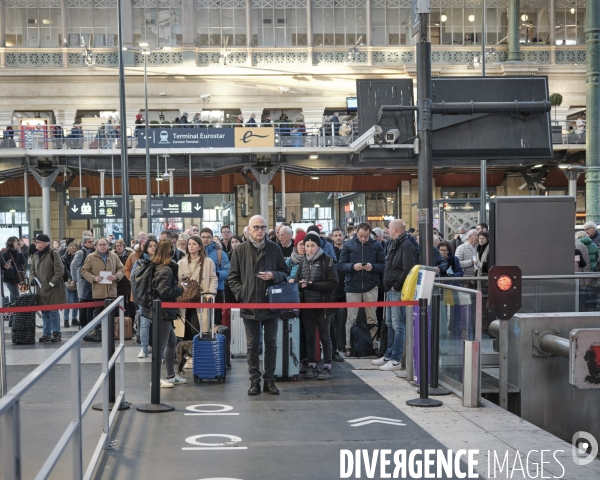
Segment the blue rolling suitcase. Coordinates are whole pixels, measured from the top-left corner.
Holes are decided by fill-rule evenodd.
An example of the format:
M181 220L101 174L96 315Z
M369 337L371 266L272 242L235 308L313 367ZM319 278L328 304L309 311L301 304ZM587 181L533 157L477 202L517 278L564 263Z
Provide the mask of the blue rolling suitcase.
M297 317L288 319L279 319L277 335L277 355L275 373L276 380L299 380L300 368L300 319ZM264 354L263 356L263 372L264 370Z
M225 336L214 332L214 309L209 309L210 327L210 331L196 335L192 342L193 365L192 370L194 382L198 383L202 380L216 380L220 383L226 380L227 363L226 352L227 341Z

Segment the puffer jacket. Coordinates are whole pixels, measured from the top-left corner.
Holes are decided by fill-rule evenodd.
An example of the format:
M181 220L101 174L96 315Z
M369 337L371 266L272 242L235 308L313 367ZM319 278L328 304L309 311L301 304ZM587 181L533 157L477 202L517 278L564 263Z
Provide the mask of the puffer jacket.
M230 262L226 252L222 249L221 245L217 245L214 241L212 244L205 248L207 256L214 262L217 276L218 278L218 290L221 291L225 289L224 282L228 279L230 267ZM221 263L218 262L218 254L217 250L221 250Z
M152 282L153 298L158 299L164 302L175 302L178 297L183 294L183 288L178 285L178 265L172 260L169 265L160 266L156 266ZM163 308L161 320L172 320L176 319L178 310L174 308ZM152 308L146 308L142 307L141 314L147 318L152 319Z
M92 285L92 298L96 299L117 298L117 284L124 276L124 267L119 258L115 253L109 251L107 254L106 264L98 252L95 252L88 255L81 270L81 276ZM110 284L96 283L95 278L102 271L109 271L118 278Z
M15 249L8 248L1 252L3 279L4 282L16 285L19 283L19 271L24 270L21 266L27 264L27 260L24 254L19 252ZM11 265L9 269L4 269L4 265L7 261L11 260Z
M337 270L333 260L322 252L322 254L311 262L306 259L301 263L296 272L294 281L298 283L302 280L313 283L300 290L301 298L301 302L312 303L317 303L334 301L334 292L337 288L338 284Z
M42 255L35 254L32 259L32 265L30 278L32 279L32 284L38 285L33 279L37 279L42 287L37 289L37 305L54 305L67 303L65 287L63 279L64 269L64 265L58 251L53 249L49 249ZM54 284L51 287L50 283Z
M269 286L285 282L289 272L279 245L265 238L265 245L259 250L249 241L243 243L234 249L229 272L229 285L238 302L245 303L263 303L267 301L266 293ZM240 313L242 318L260 321L278 318L281 313L262 309L258 310L242 309ZM255 276L260 272L272 271L274 280L265 281Z
M364 245L356 238L346 241L340 255L338 267L338 271L345 273L345 291L348 293L364 293L369 291L380 284L380 275L384 270L384 258L382 245L377 241L370 238ZM358 271L354 270L354 264L370 263L373 267L371 271L362 270Z
M77 284L77 289L78 297L82 300L86 300L90 298L92 293L92 285L81 276L81 269L88 255L89 255L95 251L84 247L76 252L70 266L71 272L71 277Z
M586 246L589 255L590 265L590 270L594 271L598 262L598 248L591 238L587 237L584 237L579 239L580 242Z

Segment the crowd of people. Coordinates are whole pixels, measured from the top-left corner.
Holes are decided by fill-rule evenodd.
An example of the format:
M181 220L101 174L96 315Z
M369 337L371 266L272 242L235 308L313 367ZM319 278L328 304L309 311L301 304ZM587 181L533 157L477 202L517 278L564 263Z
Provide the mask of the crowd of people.
M17 237L9 238L1 254L2 280L11 298L19 295L29 257L31 262L30 283L36 287L39 305L74 305L64 312L64 327L71 325L85 327L102 309L75 308L76 303L112 299L124 295L128 315L141 319L136 328L142 346L138 358L149 356L152 309L138 306L132 294L131 280L137 269L152 268L151 285L152 298L173 301L184 293L193 279L199 284L202 294L219 303L263 303L268 287L288 281L298 285L301 302L315 304L314 308L300 310L300 345L301 371L307 379L333 379L332 363L354 355L351 332L358 315L359 308L343 308L343 302L400 301L402 288L411 269L420 262L419 231L407 227L402 219L391 220L386 229L374 228L367 222L342 230L336 227L326 236L314 225L305 230L295 229L285 222L270 230L264 218L257 215L250 219L241 236L233 234L229 225L223 225L219 233L194 225L183 233L164 231L158 236L140 231L130 246L112 236L95 239L91 231L84 231L80 243L69 237L52 243L48 235L40 234L29 248ZM465 286L484 289L483 282L461 281L460 277L486 276L491 266L488 225L482 223L472 229L461 228L450 241L443 239L439 231L434 228L434 257L436 272L440 277L454 277ZM250 375L250 396L265 392L278 395L274 374L277 354L277 334L280 311L243 308L240 313L246 330L248 364ZM406 313L404 307L388 306L384 315L375 308L365 308L366 324L373 342L374 364L384 371L404 369L404 352ZM172 387L187 380L174 372L176 343L210 330L208 309L164 309L160 325L160 349L165 359L166 375L161 381L161 387ZM599 271L598 250L600 234L594 222L587 222L575 238L575 271ZM42 311L43 331L40 342L61 342L61 328L59 310ZM101 342L100 324L85 337L86 341ZM318 370L316 332L322 345L323 367ZM338 302L341 308L329 309L317 307L322 302ZM222 321L222 310L215 308L214 320L217 325ZM387 329L387 340L380 344L376 334ZM490 325L484 314L483 331ZM262 374L259 359L261 353L264 357Z

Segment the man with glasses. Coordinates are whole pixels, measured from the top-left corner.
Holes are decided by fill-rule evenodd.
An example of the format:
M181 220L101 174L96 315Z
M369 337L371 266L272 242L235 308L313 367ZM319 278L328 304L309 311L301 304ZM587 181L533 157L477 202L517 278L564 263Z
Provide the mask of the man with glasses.
M36 237L35 243L36 251L32 259L31 283L37 287L37 305L57 305L67 303L64 280L63 282L64 265L58 251L51 248L49 235L41 234ZM58 309L54 310L42 311L43 327L43 336L38 340L41 342L61 342L60 314Z
M229 255L231 255L232 248L231 246L231 242L232 234L230 225L223 225L221 228L221 234L222 242L225 252Z
M597 229L597 225L593 221L589 221L584 224L584 230L587 235L593 242L596 246L600 246L600 234Z
M229 275L229 285L238 302L245 303L264 303L266 290L269 286L284 282L289 274L280 247L266 238L267 226L266 221L262 216L256 215L250 218L248 229L248 241L241 244L233 250ZM248 346L247 358L250 374L251 386L248 391L248 395L257 395L261 393L261 374L259 365L260 335L260 326L262 322L264 333L264 371L263 375L264 383L263 392L276 395L280 393L274 382L274 377L277 355L277 336L279 312L262 309L242 309L240 313L244 321Z
M96 251L88 255L81 269L81 275L92 287L91 297L95 301L117 298L117 284L124 276L124 266L116 253L109 251L109 242L107 238L100 238L97 242L96 247ZM93 331L83 339L87 341L101 342L101 329L99 324ZM97 315L102 311L103 307L96 307L93 315Z
M209 228L205 227L200 232L200 238L204 247L207 256L214 262L218 283L217 293L215 297L215 303L224 303L224 298L225 281L229 277L230 264L228 256L223 250L221 245L214 241L213 231ZM222 309L215 309L214 315L215 323L220 325L222 321Z
M91 284L84 279L81 275L81 269L88 255L94 252L94 238L90 235L83 236L81 244L82 248L75 253L71 266L71 278L77 283L77 292L80 303L92 301L92 289ZM79 319L80 329L86 326L89 320L93 319L93 308L79 308ZM83 232L87 234L92 232Z

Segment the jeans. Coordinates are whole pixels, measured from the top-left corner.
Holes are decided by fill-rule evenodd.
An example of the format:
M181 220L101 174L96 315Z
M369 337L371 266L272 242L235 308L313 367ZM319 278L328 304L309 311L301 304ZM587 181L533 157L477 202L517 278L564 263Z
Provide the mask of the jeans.
M274 372L276 367L277 355L277 334L279 319L265 320L261 322L254 320L244 319L247 341L247 359L250 376L250 380L260 380L261 374L259 366L260 335L261 323L264 330L264 371L263 375L264 380L274 380Z
M164 352L164 357L167 374L167 376L172 376L175 374L174 369L174 365L176 345L177 341L173 327L172 321L160 320L159 323L159 331L161 347L159 352Z
M370 291L362 293L346 293L346 302L373 302L377 301L378 291L378 287L376 286ZM347 308L348 314L346 324L346 348L351 348L351 329L358 315L358 308ZM365 312L367 320L367 325L371 328L377 325L376 310L375 308L365 308ZM375 338L374 337L373 342L374 347L378 346ZM371 333L372 338L375 333Z
M144 353L148 354L149 337L150 327L151 329L152 320L144 316L140 315L140 333L139 331L140 338L141 348ZM163 323L168 323L166 322L160 322Z
M332 347L329 329L329 319L324 309L304 309L301 311L302 321L306 333L307 355L307 360L309 364L316 363L316 328L319 329L320 340L323 346L323 356L325 365L330 365L332 360Z
M20 296L20 292L17 286L17 285L9 283L4 283L4 285L9 293L10 295L10 300L12 301L16 299L16 297Z
M53 310L51 311L42 311L43 329L43 336L50 337L52 333L56 333L61 334L60 323L60 315L59 310Z
M65 289L67 298L67 303L78 303L79 301L78 295L76 290ZM69 320L69 310L71 313L71 320L78 320L78 311L77 307L72 309L66 309L62 312L64 312L64 320Z
M406 312L405 307L386 306L386 324L388 328L387 347L384 357L397 362L401 362L405 340ZM399 301L402 293L390 289L387 293L387 301Z

